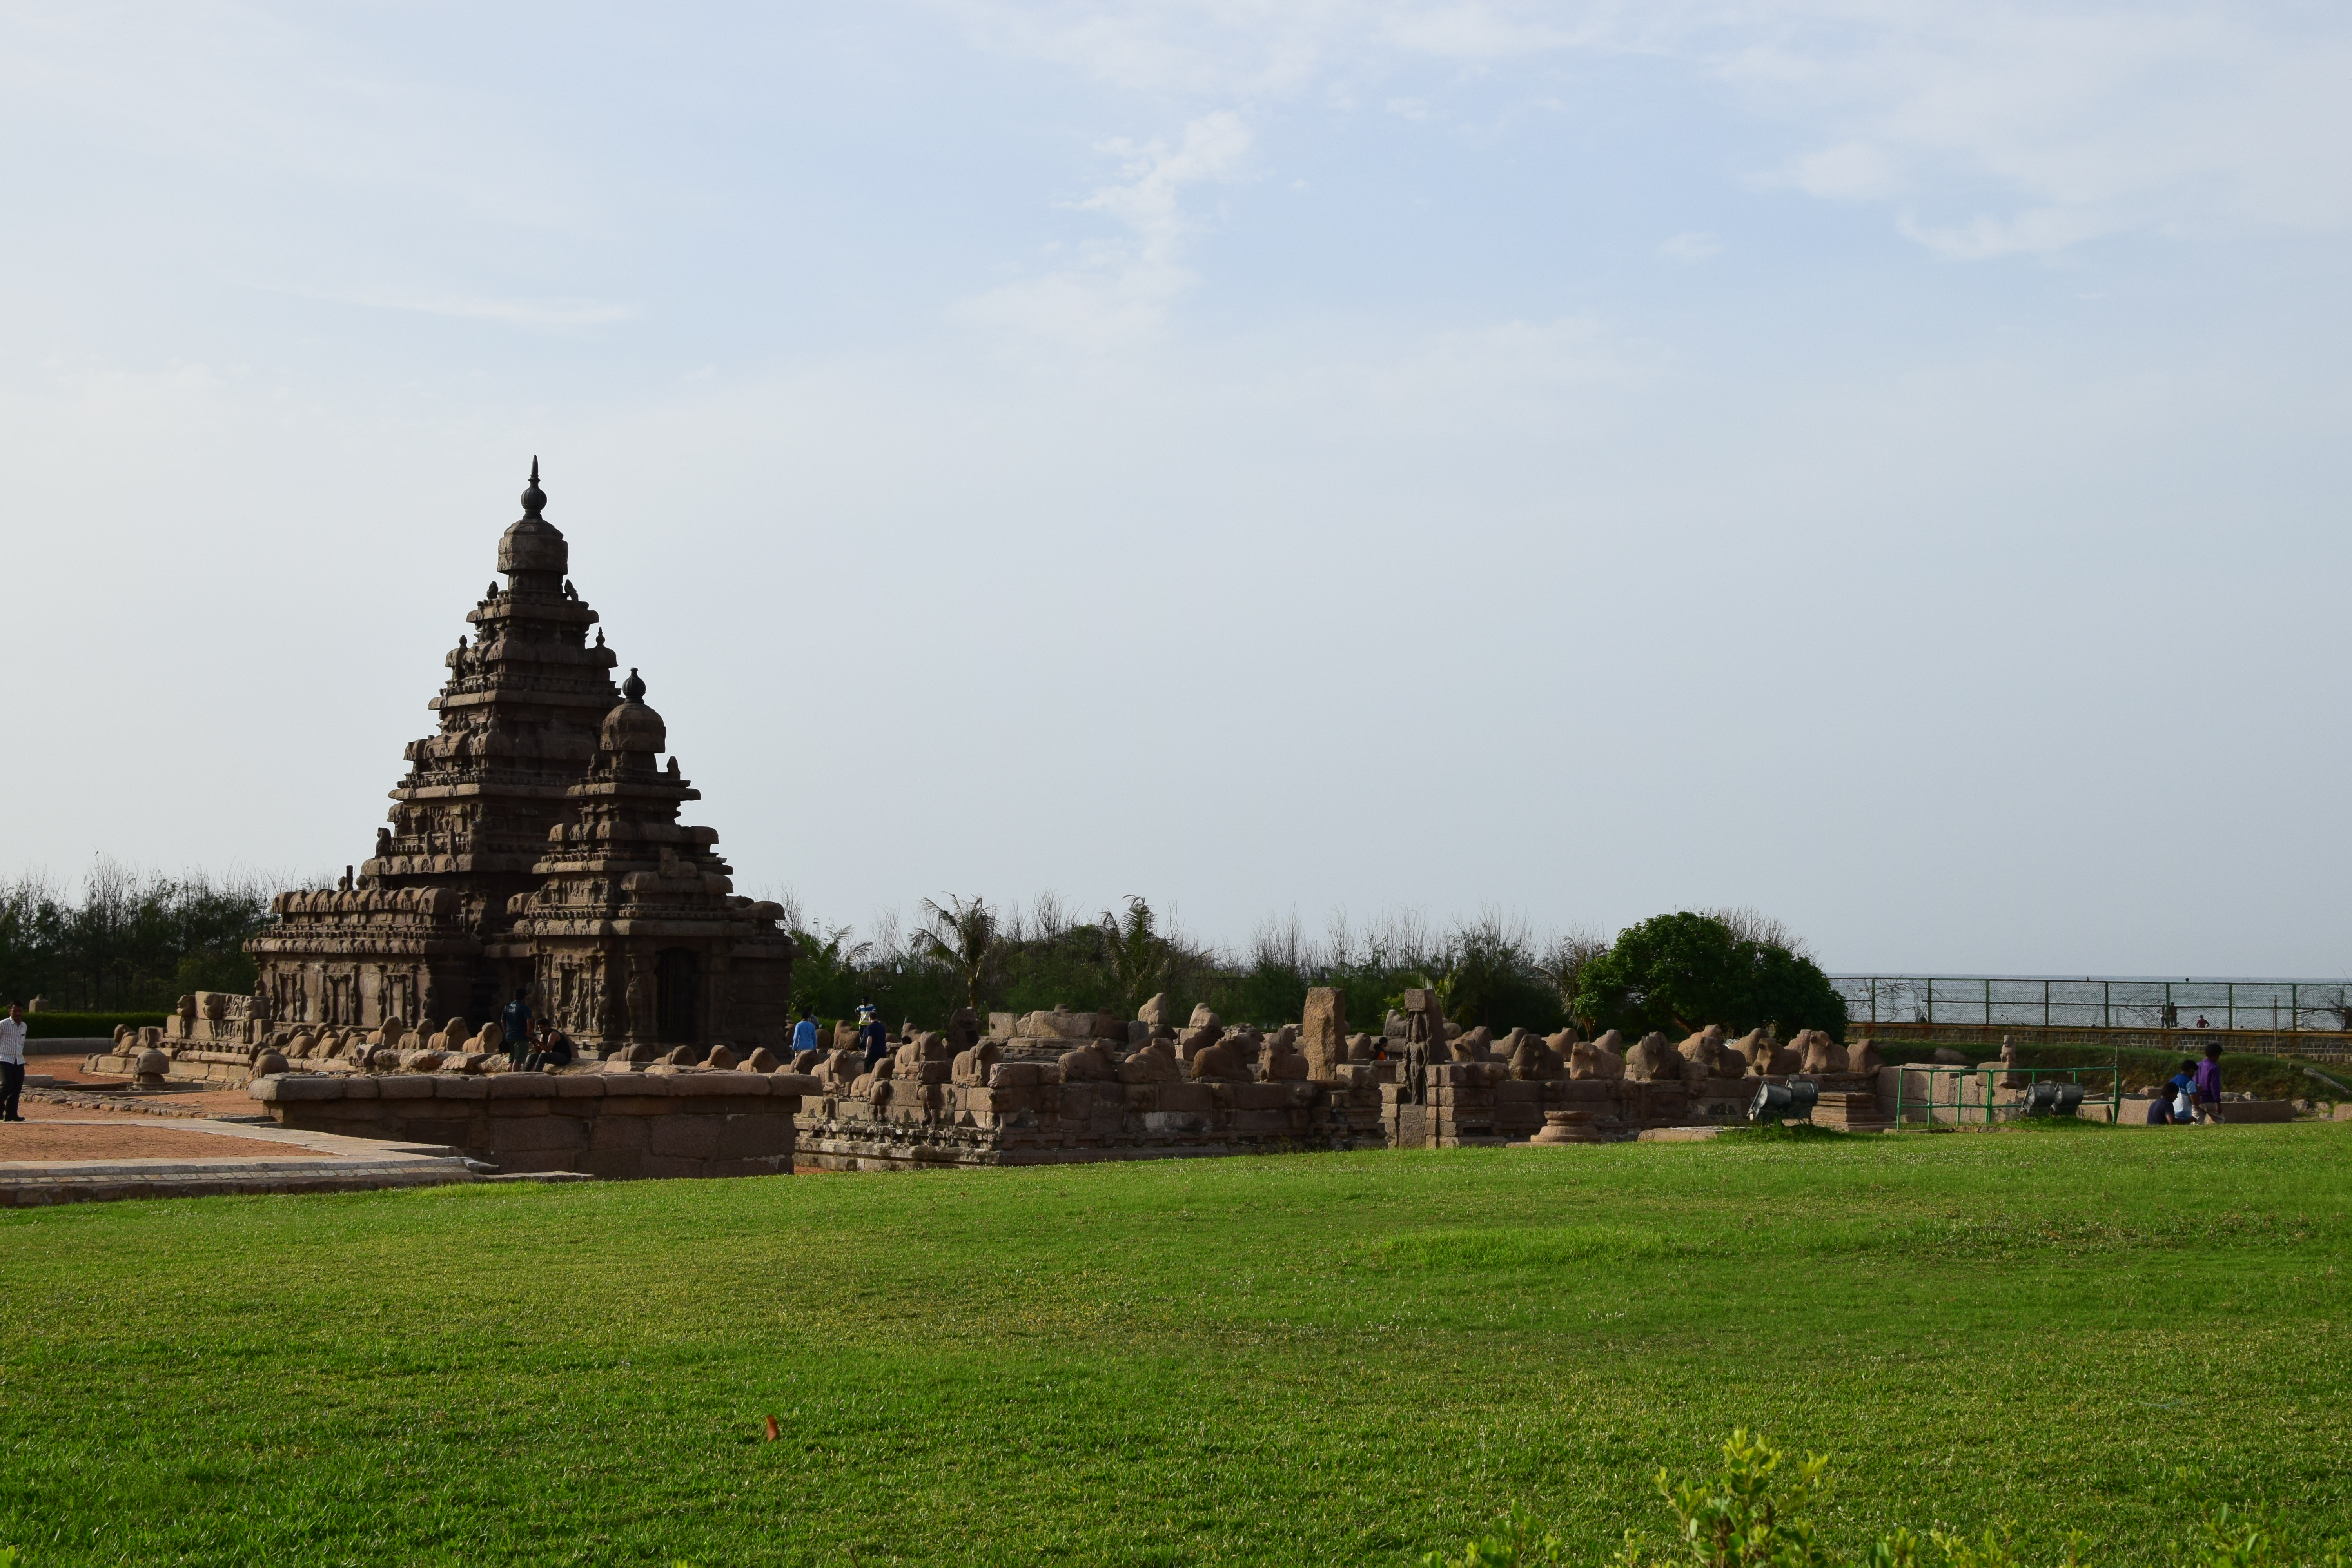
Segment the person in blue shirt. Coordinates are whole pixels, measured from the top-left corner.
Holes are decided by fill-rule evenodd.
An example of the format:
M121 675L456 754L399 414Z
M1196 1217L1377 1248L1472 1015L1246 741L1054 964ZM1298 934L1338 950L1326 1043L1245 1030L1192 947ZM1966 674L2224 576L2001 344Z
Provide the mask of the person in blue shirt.
M2180 1112L2178 1103L2182 1097L2193 1097L2196 1064L2193 1059L2185 1058L2181 1061L2179 1071L2166 1083L2165 1091L2170 1099L2172 1119L2177 1121L2186 1122L2192 1120L2192 1116Z
M526 989L518 987L500 1015L502 1044L513 1065L520 1068L532 1048L532 1013L528 1005Z
M792 1049L795 1057L803 1052L818 1048L818 1028L812 1005L803 1005L800 1018L793 1029Z

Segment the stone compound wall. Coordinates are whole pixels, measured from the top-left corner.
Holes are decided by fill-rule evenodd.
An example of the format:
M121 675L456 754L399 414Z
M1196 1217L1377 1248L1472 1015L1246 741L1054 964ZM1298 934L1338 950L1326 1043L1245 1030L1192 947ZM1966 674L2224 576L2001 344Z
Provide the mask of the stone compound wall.
M453 1147L509 1173L568 1171L616 1178L787 1174L794 1168L795 1117L815 1081L797 1075L688 1069L659 1072L513 1073L490 1076L426 1073L382 1076L273 1075L256 1081L248 1091L281 1126L394 1142Z
M814 1093L800 1113L798 1152L803 1163L837 1170L1055 1163L1385 1146L1375 1090L1316 1082L1064 1082L1055 1063L1006 1062L994 1065L985 1084L887 1082L883 1101L846 1091Z
M1615 1139L1662 1127L1742 1124L1759 1079L1706 1079L1695 1083L1582 1079L1517 1079L1501 1062L1434 1063L1426 1103L1413 1103L1402 1085L1382 1081L1394 1063L1340 1065L1333 1081L1066 1082L1053 1062L1000 1062L989 1068L985 1085L819 1077L798 1117L801 1163L841 1170L1080 1163L1317 1149L1491 1146L1528 1141L1544 1129L1547 1111L1585 1112L1598 1136Z

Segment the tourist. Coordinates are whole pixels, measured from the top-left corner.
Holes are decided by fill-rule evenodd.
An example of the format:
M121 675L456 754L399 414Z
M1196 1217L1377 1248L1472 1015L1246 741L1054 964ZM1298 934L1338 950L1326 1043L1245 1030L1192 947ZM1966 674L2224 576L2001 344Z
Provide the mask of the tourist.
M803 1005L799 1020L793 1029L792 1048L796 1058L800 1053L817 1049L819 1046L819 1033L813 1005Z
M2184 1058L2177 1074L2168 1081L2165 1087L2171 1096L2169 1110L2172 1121L2185 1124L2193 1120L2193 1096L2197 1064L2193 1059Z
M553 1070L571 1065L576 1054L569 1038L544 1021L536 1024L535 1047L522 1063L526 1071Z
M519 1068L523 1065L531 1049L532 1035L532 1014L528 1005L526 988L517 988L512 998L502 1011L500 1018L502 1039L511 1064Z
M2201 1030L2210 1027L2207 1017L2200 1014L2196 1020L2196 1027Z
M26 1028L21 1005L11 1002L6 1018L0 1020L0 1121L16 1122L24 1121L20 1113L20 1098L25 1078Z
M2168 1084L2160 1084L2153 1089L2146 1118L2146 1125L2170 1125L2174 1120L2171 1112L2171 1087Z
M2204 1059L2193 1066L2194 1103L2196 1121L2221 1124L2224 1120L2220 1113L2221 1092L2220 1058L2223 1049L2218 1041L2206 1046Z
M857 1011L857 1037L863 1048L865 1065L870 1070L876 1063L889 1054L887 1029L879 1021L877 1010L870 1003L860 1002Z

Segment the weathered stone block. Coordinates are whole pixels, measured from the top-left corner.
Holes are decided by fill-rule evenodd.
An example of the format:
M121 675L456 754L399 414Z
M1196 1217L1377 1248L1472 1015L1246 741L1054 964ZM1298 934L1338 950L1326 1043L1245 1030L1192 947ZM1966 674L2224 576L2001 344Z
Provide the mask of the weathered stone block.
M1307 1061L1309 1077L1316 1079L1327 1079L1348 1059L1347 1026L1344 994L1334 987L1313 987L1307 991L1297 1045Z
M576 1162L583 1157L572 1150L499 1152L494 1161L508 1173L571 1171L577 1169Z
M589 1140L585 1124L572 1118L544 1115L496 1118L491 1126L491 1148L497 1155L511 1151L568 1151L586 1149Z
M572 1169L608 1179L638 1179L647 1174L643 1167L647 1157L639 1150L593 1150L572 1156Z
M614 1117L607 1114L599 1116L590 1129L587 1147L593 1152L642 1153L648 1149L650 1121L641 1117Z
M680 1111L649 1121L649 1153L654 1156L709 1160L716 1155L724 1124L723 1117Z
M677 1075L669 1079L673 1094L682 1098L702 1099L766 1097L771 1091L773 1079L766 1076L740 1071L709 1071L699 1073Z
M754 1114L727 1117L717 1143L717 1158L727 1160L792 1154L797 1132L790 1117Z
M323 1078L288 1076L263 1080L257 1088L257 1097L266 1103L331 1100L342 1098L342 1086L338 1080Z

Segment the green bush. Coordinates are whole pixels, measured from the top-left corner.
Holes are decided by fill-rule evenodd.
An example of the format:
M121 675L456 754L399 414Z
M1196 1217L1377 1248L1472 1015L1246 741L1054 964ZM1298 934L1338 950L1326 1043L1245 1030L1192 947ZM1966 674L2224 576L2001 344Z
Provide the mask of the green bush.
M163 1026L169 1014L160 1012L84 1013L61 1013L46 1010L24 1016L28 1037L35 1039L110 1037L117 1026L127 1025L134 1028Z
M268 922L271 888L257 878L213 881L200 873L178 879L148 874L100 860L82 879L78 897L70 897L40 879L27 877L0 886L0 1004L41 996L62 1008L88 1012L170 1007L178 996L198 989L250 993L257 971L241 945Z
M1739 936L1725 920L1683 910L1654 917L1622 931L1609 950L1586 962L1578 974L1573 1012L1598 1029L1617 1028L1630 1039L1653 1030L1686 1033L1718 1023L1736 1034L1771 1025L1784 1040L1801 1029L1819 1028L1843 1042L1847 1022L1846 1003L1816 963L1784 945Z

